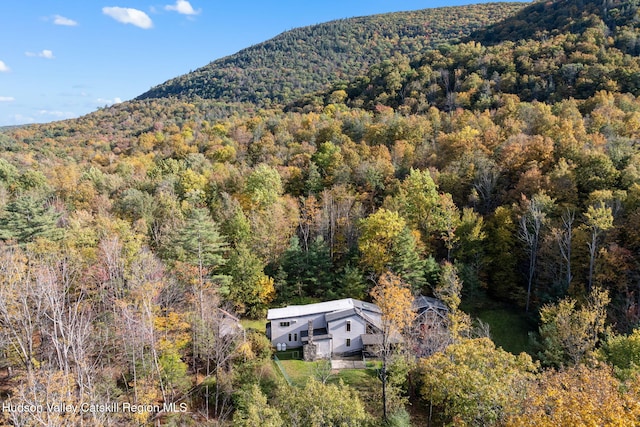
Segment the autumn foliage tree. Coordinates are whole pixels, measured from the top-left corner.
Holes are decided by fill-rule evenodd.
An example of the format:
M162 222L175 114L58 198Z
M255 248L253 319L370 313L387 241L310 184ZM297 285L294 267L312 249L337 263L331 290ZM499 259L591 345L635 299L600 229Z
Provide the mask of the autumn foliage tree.
M488 338L463 340L446 348L443 353L437 353L428 358L420 360L418 368L421 385L421 395L429 407L430 415L436 408L441 414L441 421L446 424L459 425L475 425L482 426L499 424L511 414L518 411L525 393L527 381L532 380L537 369L530 356L524 353L516 356L499 348Z
M640 242L640 38L637 1L564 1L472 6L343 20L289 32L157 88L148 96L176 95L123 102L76 119L0 129L0 364L12 373L4 384L13 401L36 402L73 394L71 400L153 402L182 398L210 423L224 424L236 410L238 424L366 424L350 388L314 387L277 392L266 357L257 359L253 351L269 354L266 336L261 347L242 341L242 333L226 334L236 315L260 318L268 307L354 296L365 300L372 283L432 294L447 304L451 317L438 317L438 345L420 353L433 355L429 381L443 380L427 397L444 424L635 424L637 337L632 332L640 320L639 254ZM471 320L460 307L496 308L497 302L524 306L519 319L539 323L539 360L564 370L526 379L527 401L504 390L503 384L521 392L520 373L510 376L513 361L483 340L469 341ZM93 415L78 422L99 425L137 425L152 421L146 413L114 417ZM385 361L386 413L395 411L394 387L409 370L389 368ZM609 373L592 364L594 354L612 366L629 398L616 396ZM402 312L394 304L409 294L404 289L387 298L382 288L376 297L389 316ZM391 319L387 351L407 348L398 339L404 322ZM60 424L60 420L3 415L5 424ZM607 416L598 417L580 381L592 388ZM591 378L579 365L587 363L595 370ZM194 423L174 415L167 423ZM626 415L607 405L609 401L626 408Z
M398 349L402 345L403 335L416 316L412 308L413 297L407 284L392 273L388 272L382 275L370 293L373 301L381 310L379 349L379 354L382 359L382 365L380 376L382 383L383 414L386 420L388 414L387 401L387 364L393 351Z
M419 254L417 238L407 225L406 221L397 212L389 211L383 208L359 222L361 233L358 243L358 247L362 253L361 260L362 265L375 275L380 275L389 270L411 284L414 290L418 290L425 285L424 268L425 264Z
M544 364L555 366L575 365L581 362L591 354L601 340L607 328L606 323L607 309L610 299L607 291L598 288L594 288L584 303L578 306L576 299L566 298L555 304L547 304L540 309L541 325L539 329L542 349L540 357Z
M640 413L638 379L636 378L625 387L612 375L611 367L604 365L589 366L578 365L562 371L549 370L543 373L527 387L526 398L521 402L520 411L504 421L506 426L528 426L593 425L611 426L616 425L636 425L640 419Z

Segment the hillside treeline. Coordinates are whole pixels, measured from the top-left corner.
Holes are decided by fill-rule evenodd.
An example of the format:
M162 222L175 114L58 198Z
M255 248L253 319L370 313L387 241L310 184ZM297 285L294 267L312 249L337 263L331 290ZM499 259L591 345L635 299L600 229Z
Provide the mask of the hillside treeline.
M146 423L258 425L381 425L382 406L378 387L355 388L322 376L293 392L269 362L272 351L262 329L239 329L235 318L262 320L270 307L348 297L370 300L371 291L386 278L413 293L439 297L450 309L442 325L399 333L421 337L416 347L400 346L389 360L385 405L391 422L442 425L634 425L639 423L640 221L640 103L634 3L585 2L581 16L566 12L581 2L534 3L528 10L559 25L559 30L540 24L538 33L506 21L490 30L507 41L497 43L494 36L439 47L411 60L400 55L371 67L362 77L304 97L283 110L192 97L149 99L120 104L75 120L10 129L0 134L0 337L3 399L11 404L44 405L53 400L78 405L95 402L131 402L144 405L186 404L189 411L91 412L4 412L4 421L16 425L138 425ZM535 325L528 354L513 355L495 346L482 324L474 323L462 308L506 306ZM505 37L507 28L522 30L522 36Z
M640 187L636 146L640 102L632 95L600 91L584 101L568 100L553 104L520 101L515 95L502 95L497 109L442 111L433 106L424 114L407 115L381 105L372 112L333 102L318 112L284 113L269 111L208 122L207 105L146 101L101 110L88 119L14 130L4 141L7 150L1 166L3 214L0 219L4 264L13 286L5 296L35 297L22 289L56 283L65 300L74 302L87 328L108 328L128 318L116 310L135 310L135 316L146 316L149 343L136 350L123 347L132 333L118 326L124 337L104 335L103 350L83 352L88 362L112 365L114 393L134 391L133 382L118 383L132 373L137 362L148 365L147 376L161 382L163 369L182 369L181 382L211 364L197 355L198 331L214 329L205 317L211 303L243 316L261 319L269 306L345 297L366 298L379 273L393 271L417 292L432 296L453 266L462 284L462 299L490 298L504 301L532 314L574 301L565 313L568 317L587 309L593 291L606 291L610 301L598 315L603 327L575 357L561 342L541 340L539 356L552 367L583 361L604 337L604 321L610 333L630 333L638 323L638 210ZM7 362L13 366L56 370L48 340L33 340L22 355L9 348ZM43 267L50 274L74 273L53 280L31 283ZM143 112L157 118L149 128L129 132L145 122L134 118ZM169 385L163 381L153 398L166 400ZM91 124L112 121L112 130L96 131ZM5 343L12 346L18 338L7 334ZM8 310L4 322L19 322ZM68 371L79 369L73 357Z
M236 54L216 60L201 68L157 86L141 95L137 99L160 98L172 96L205 98L228 102L249 102L261 107L290 102L308 93L324 89L333 82L346 81L366 71L371 65L398 55L411 57L424 50L467 36L489 24L497 22L511 15L523 7L525 3L491 3L458 7L429 9L345 19L291 30L281 34L270 40L242 50Z

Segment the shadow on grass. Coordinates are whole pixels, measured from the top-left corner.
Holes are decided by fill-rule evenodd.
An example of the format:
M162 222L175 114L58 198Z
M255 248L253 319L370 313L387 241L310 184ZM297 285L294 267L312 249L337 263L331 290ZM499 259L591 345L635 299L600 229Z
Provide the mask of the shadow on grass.
M475 305L471 307L463 307L464 311L470 314L473 318L477 318L489 325L491 338L497 346L514 354L525 352L533 356L536 351L530 339L530 332L537 332L537 325L531 314L527 314L522 310L504 303L487 300L484 300L482 304Z

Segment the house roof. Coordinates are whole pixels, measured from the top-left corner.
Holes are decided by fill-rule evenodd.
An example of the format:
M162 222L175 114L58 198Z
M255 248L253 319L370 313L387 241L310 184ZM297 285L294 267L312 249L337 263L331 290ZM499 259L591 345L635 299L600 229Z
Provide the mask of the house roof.
M356 309L354 308L348 308L350 309L341 310L332 312L325 315L325 320L328 322L346 317L352 316L352 315L356 314Z
M363 345L367 346L374 345L382 345L383 341L383 334L362 334L361 337ZM387 338L390 344L397 344L403 341L401 336L398 334L393 334Z
M343 310L333 312L325 314L325 318L326 322L329 322L353 316L359 316L367 322L378 328L381 328L380 321L380 311L377 306L374 306L376 310L365 310L358 308L354 308Z
M313 341L319 341L328 340L332 339L332 334L328 334L327 328L318 328L313 330ZM308 330L302 330L300 333L301 341L304 343L309 341L308 334Z
M233 315L227 311L220 308L218 308L218 321L220 322L219 327L221 336L236 335L240 333L244 329L241 324L238 318Z
M379 313L380 311L376 305L351 298L329 301L318 303L302 305L294 305L281 308L272 309L268 310L267 319L272 320L299 317L316 314L325 313L330 313L357 308L363 310Z
M429 297L422 295L418 295L414 300L412 305L414 310L420 312L430 309L440 310L444 311L448 311L447 306L440 300L435 298Z

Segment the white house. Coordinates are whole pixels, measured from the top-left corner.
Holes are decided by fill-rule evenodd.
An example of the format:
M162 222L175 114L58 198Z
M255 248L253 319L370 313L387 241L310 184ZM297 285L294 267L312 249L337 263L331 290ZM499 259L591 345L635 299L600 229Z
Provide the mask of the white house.
M310 358L328 358L335 355L346 355L358 353L363 349L363 335L375 333L379 330L381 313L379 308L373 304L350 298L305 305L297 305L274 309L269 309L267 317L267 334L273 345L286 344L287 348L297 348L312 342L314 351Z

